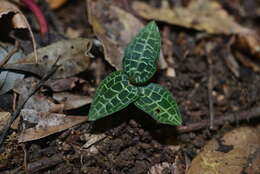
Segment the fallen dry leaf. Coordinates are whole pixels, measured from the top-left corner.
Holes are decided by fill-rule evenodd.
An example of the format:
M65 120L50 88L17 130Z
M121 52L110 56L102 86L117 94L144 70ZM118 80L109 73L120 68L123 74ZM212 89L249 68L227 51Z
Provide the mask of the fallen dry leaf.
M60 105L55 103L53 99L51 97L45 96L40 93L36 93L36 94L30 97L26 103L25 102L24 108L28 109L32 109L37 111L40 112L60 112L62 111ZM33 77L30 77L25 79L19 80L17 80L14 86L14 91L19 94L19 96L18 105L19 105L25 101L29 95L35 88L39 82L40 80L37 79Z
M23 118L23 120L27 122L35 125L35 127L26 129L22 131L19 137L18 141L21 142L25 142L39 139L58 132L65 130L83 122L87 121L87 116L67 116L63 114L57 114L45 112L38 112L34 110L28 109L23 109L20 114Z
M172 9L168 7L160 8L155 8L145 3L137 1L134 1L132 6L135 11L142 17L149 20L156 20L166 22L172 24L194 29L199 30L207 31L208 33L217 34L223 34L240 33L247 32L247 29L246 29L235 22L233 18L223 9L219 3L215 1L205 0L198 0L194 1L191 1L187 7L176 7Z
M30 93L34 90L37 85L37 82L38 84L40 80L34 77L29 77L21 80L17 80L14 86L13 90L17 93L23 96L24 97L29 96Z
M62 92L60 93L55 93L53 94L53 98L60 103L64 105L64 110L69 110L76 109L83 106L91 103L92 99L92 97L91 96L87 96L74 94L67 92Z
M9 13L15 13L15 14L12 19L12 24L14 28L26 28L31 27L28 24L28 23L25 17L19 9L13 4L7 1L1 0L0 3L1 3L0 10L0 19L3 15L7 15Z
M105 58L110 64L118 70L121 69L121 65L123 56L123 52L127 45L134 37L144 26L142 22L137 18L131 14L124 10L118 7L113 4L114 1L91 0L87 0L88 15L88 19L93 28L94 31L100 41L102 42L104 50ZM159 65L162 69L166 68L167 64L163 57L162 53L159 61Z
M24 108L31 109L35 110L39 112L56 112L58 113L63 112L64 108L65 107L61 104L56 104L52 98L44 96L40 94L36 94L31 97L30 97L24 106Z
M64 105L62 104L57 104L52 97L42 94L44 93L38 92L36 93L28 99L24 106L24 108L28 109L32 109L38 112L47 112L62 113L64 109ZM33 77L29 77L22 80L17 80L13 89L15 92L19 94L18 102L18 106L20 106L35 89L40 80L37 79Z
M37 51L39 59L38 64L35 64L34 59L34 55L30 54L24 58L17 61L11 64L5 64L4 68L15 70L24 71L32 73L37 75L41 77L43 76L52 69L52 67L58 59L57 65L61 65L52 77L52 79L65 78L70 77L79 73L86 70L89 66L90 62L90 58L88 54L92 46L92 42L88 39L80 38L76 38L78 39L65 40L57 42L45 47L38 49Z
M73 77L71 78L54 80L50 80L45 83L47 90L51 90L52 95L46 96L42 93L38 92L29 98L24 107L24 108L28 109L32 109L37 111L48 112L55 112L59 113L64 111L62 110L69 110L76 109L85 105L91 103L95 90L91 87L83 80L79 78ZM19 94L19 98L18 103L22 103L36 87L40 80L34 77L30 77L21 80L17 80L13 89L17 93ZM83 93L78 94L73 93L73 88L76 88L78 93L80 91ZM48 89L49 86L52 89ZM41 90L45 90L44 88Z
M74 88L76 88L80 86L86 85L86 81L83 79L76 77L70 77L72 78L59 79L55 80L51 79L46 82L45 84L49 86L54 92L61 92L71 90Z
M12 22L13 28L18 29L28 29L30 36L32 40L34 53L34 57L37 63L38 56L37 58L36 47L36 42L31 28L26 18L16 5L15 5L12 3L5 0L0 0L1 5L0 8L0 20L3 15L6 15L10 13L14 13L14 15L11 20L12 20Z
M208 142L203 149L203 151L198 154L192 161L190 169L188 170L188 174L194 174L209 173L207 174L216 173L222 173L235 174L242 173L243 169L250 168L254 161L249 161L252 156L259 154L260 144L260 126L254 128L252 127L245 127L237 128L231 131L226 133L220 141L220 142L215 139ZM259 164L255 166L259 168ZM259 160L256 157L255 160Z

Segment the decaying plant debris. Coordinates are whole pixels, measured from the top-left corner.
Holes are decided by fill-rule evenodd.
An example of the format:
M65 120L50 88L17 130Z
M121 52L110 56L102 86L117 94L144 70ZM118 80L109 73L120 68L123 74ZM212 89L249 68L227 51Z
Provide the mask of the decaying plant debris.
M259 16L260 3L255 0L230 1L226 0L159 1L153 0L144 1L106 0L67 1L63 0L33 1L15 1L0 0L0 20L0 142L0 173L124 173L144 173L157 174L161 173L198 174L205 172L222 173L259 173L260 152L259 135L260 111ZM100 81L108 74L121 68L123 50L127 44L143 26L151 20L155 20L161 33L162 43L160 68L151 81L165 87L174 95L179 105L183 120L183 125L177 127L159 124L142 111L131 105L126 109L95 122L89 122L87 115L94 94ZM28 10L32 2L43 12L49 30L43 30L36 19L37 12ZM37 60L33 52L30 31L33 32L37 48Z

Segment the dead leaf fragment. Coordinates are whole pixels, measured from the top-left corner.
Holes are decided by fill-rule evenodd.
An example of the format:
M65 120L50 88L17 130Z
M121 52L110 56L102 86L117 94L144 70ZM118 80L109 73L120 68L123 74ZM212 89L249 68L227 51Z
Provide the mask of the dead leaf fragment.
M19 9L19 8L15 6L15 5L10 2L3 0L1 0L0 3L1 3L0 10L0 18L4 15L6 15L10 13L14 13L14 16L12 18L12 22L13 28L18 29L28 29L30 36L32 40L33 47L34 53L34 58L36 61L37 63L38 56L37 58L36 47L36 42L31 28L26 18L23 14Z
M45 96L40 93L36 93L36 94L30 97L26 103L25 102L24 108L31 109L35 110L39 112L54 112L54 111L58 112L61 111L56 109L61 107L53 101L51 97ZM29 78L18 80L16 82L13 90L17 93L19 94L19 96L18 105L24 102L30 94L35 88L37 84L41 81L33 77L29 77Z
M64 110L69 110L76 109L83 106L91 103L92 99L92 97L90 96L79 95L66 92L61 92L63 93L55 93L53 94L53 98L60 103L64 104Z
M51 80L53 79L47 81L46 84L47 85L55 92L61 92L71 90L74 88L85 85L86 81L83 79L76 77L73 77L69 78L55 80Z
M76 125L84 122L88 120L86 116L67 116L63 114L57 114L45 112L38 112L34 110L28 109L23 109L20 115L24 118L22 119L30 123L36 124L36 126L35 127L26 129L22 131L18 140L20 142L25 142L39 139L47 136L64 130L72 127Z
M189 171L188 169L188 174L192 174L211 173L224 173L233 174L242 173L243 169L247 168L250 164L255 162L249 163L250 156L257 153L257 151L260 147L260 126L254 128L250 127L243 127L235 129L225 134L221 140L221 143L214 139L208 142L203 149L203 151L198 154L192 162Z
M88 148L92 146L94 144L102 140L107 137L105 134L91 134L88 133L84 134L84 141L86 141L86 142L83 146L83 148Z
M5 64L4 68L23 71L30 72L37 75L41 77L43 76L52 69L52 67L58 59L57 65L61 65L60 66L53 76L50 78L54 79L65 78L70 77L79 73L87 69L90 63L90 58L88 54L92 46L92 42L88 39L80 38L76 38L78 39L65 40L57 42L37 50L39 59L38 64L35 64L34 59L34 55L30 54L24 58L11 64Z
M28 23L25 17L24 16L17 7L13 4L7 1L5 1L1 0L0 3L1 1L0 12L0 19L3 15L7 15L9 13L15 13L15 14L12 19L12 23L14 28L29 28Z
M127 45L136 35L144 26L142 22L137 18L131 14L124 10L114 5L115 3L114 1L92 0L87 0L88 15L88 19L93 28L94 31L98 38L102 43L104 49L105 59L114 67L118 70L120 70L123 56L123 52ZM167 67L167 64L164 58L162 53L159 60L159 67L163 69Z
M29 77L24 79L18 80L17 80L14 86L13 90L17 93L26 98L35 88L36 87L40 80L34 77Z

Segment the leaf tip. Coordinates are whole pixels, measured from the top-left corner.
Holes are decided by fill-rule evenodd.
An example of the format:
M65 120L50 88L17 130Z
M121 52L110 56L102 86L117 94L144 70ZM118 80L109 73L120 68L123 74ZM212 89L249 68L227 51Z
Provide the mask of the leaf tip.
M157 32L159 32L159 30L158 26L154 20L150 22L146 25Z
M88 121L93 121L97 120L95 116L95 114L91 105L89 112L88 113Z
M176 126L181 126L183 122L182 119L181 115L179 115L176 120L177 120L175 123Z
M92 117L88 117L88 121L94 121L97 120Z

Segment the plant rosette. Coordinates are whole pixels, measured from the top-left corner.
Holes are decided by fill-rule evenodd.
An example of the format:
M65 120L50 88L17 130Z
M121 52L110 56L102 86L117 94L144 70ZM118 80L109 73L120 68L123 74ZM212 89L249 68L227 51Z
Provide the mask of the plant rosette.
M160 53L161 42L159 29L154 21L152 21L142 29L132 41L128 45L124 52L123 63L123 70L114 72L110 74L102 81L98 87L89 111L89 121L94 121L112 114L126 107L130 104L133 103L140 109L147 113L154 119L163 124L176 125L178 126L182 124L182 120L180 112L175 99L167 89L155 83L149 83L149 81L155 73L157 69L157 65Z

